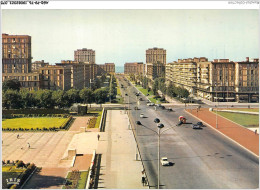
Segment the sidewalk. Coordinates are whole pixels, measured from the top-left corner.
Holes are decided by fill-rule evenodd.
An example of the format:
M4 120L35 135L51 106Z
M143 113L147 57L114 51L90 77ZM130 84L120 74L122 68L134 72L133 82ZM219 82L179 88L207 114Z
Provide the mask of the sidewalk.
M117 110L108 110L107 115L106 123L105 132L100 133L101 135L100 139L98 143L97 154L101 154L101 160L100 173L98 183L98 188L113 189L142 189L147 188L147 186L143 186L141 182L143 169L141 161L135 161L136 145L133 135L132 131L128 129L128 116L123 111Z
M213 128L218 131L235 141L244 147L258 156L259 156L259 134L255 134L255 133L228 120L220 116L218 116L218 128L216 129L216 116L214 113L210 112L208 108L202 108L197 112L194 108L194 110L187 109L186 111L204 122L208 124Z

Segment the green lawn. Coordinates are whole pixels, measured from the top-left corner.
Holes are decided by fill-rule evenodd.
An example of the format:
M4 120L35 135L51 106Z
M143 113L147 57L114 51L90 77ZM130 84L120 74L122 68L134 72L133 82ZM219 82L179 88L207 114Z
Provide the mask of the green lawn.
M56 127L60 127L63 123L67 122L69 118L48 117L40 117L38 118L21 118L3 119L2 122L2 128L25 128L29 129L34 128L32 129L40 128L42 129L43 127L47 128Z
M155 96L154 95L152 91L148 92L148 90L143 88L142 86L138 85L136 85L137 89L143 93L144 95L149 94L148 99L152 102L156 104L160 104L162 102L159 100L157 100L151 97Z
M21 173L25 171L27 169L20 168L16 168L16 166L2 166L2 172L17 172Z
M244 114L238 113L219 112L218 111L218 115L220 115L245 127L259 127L259 116L257 115Z
M253 108L249 109L247 108L243 108L239 109L237 108L235 109L229 109L232 110L236 111L234 110L240 111L253 112L259 112L259 108Z

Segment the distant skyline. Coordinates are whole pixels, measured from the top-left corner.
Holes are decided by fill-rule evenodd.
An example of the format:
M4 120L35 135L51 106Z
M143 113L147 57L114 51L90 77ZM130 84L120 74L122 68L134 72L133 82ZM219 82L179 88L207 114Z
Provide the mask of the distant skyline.
M114 62L116 66L123 66L125 62L145 62L145 51L149 48L157 47L167 49L167 63L180 59L198 57L206 57L210 60L216 59L227 58L234 61L243 61L246 57L255 58L259 57L259 10L6 10L2 10L2 33L6 33L12 35L28 35L32 36L32 53L33 61L45 60L51 64L59 63L62 60L74 60L74 50L85 48L96 50L96 64L102 64L110 62Z

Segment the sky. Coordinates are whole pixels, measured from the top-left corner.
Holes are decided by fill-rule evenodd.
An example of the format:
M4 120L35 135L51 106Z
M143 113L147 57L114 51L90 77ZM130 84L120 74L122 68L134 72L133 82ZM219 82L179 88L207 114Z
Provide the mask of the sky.
M85 48L96 50L96 64L113 63L117 66L123 66L125 62L145 62L145 51L149 48L157 47L166 49L167 53L167 63L180 59L198 57L206 57L210 60L225 58L235 61L244 61L246 57L255 58L259 57L259 14L258 10L10 10L6 9L2 11L2 33L6 33L12 35L30 35L32 38L32 53L33 61L45 60L51 64L59 63L62 60L74 60L74 50Z

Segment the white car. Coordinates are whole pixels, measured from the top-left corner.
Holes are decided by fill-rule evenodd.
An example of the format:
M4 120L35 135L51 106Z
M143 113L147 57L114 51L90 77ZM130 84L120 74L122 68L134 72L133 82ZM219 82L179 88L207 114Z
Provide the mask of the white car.
M146 105L148 106L154 106L155 104L151 102Z
M169 166L170 164L170 162L169 162L167 157L162 157L160 161L161 161L162 166Z
M144 114L142 112L140 115L140 118L144 118Z

